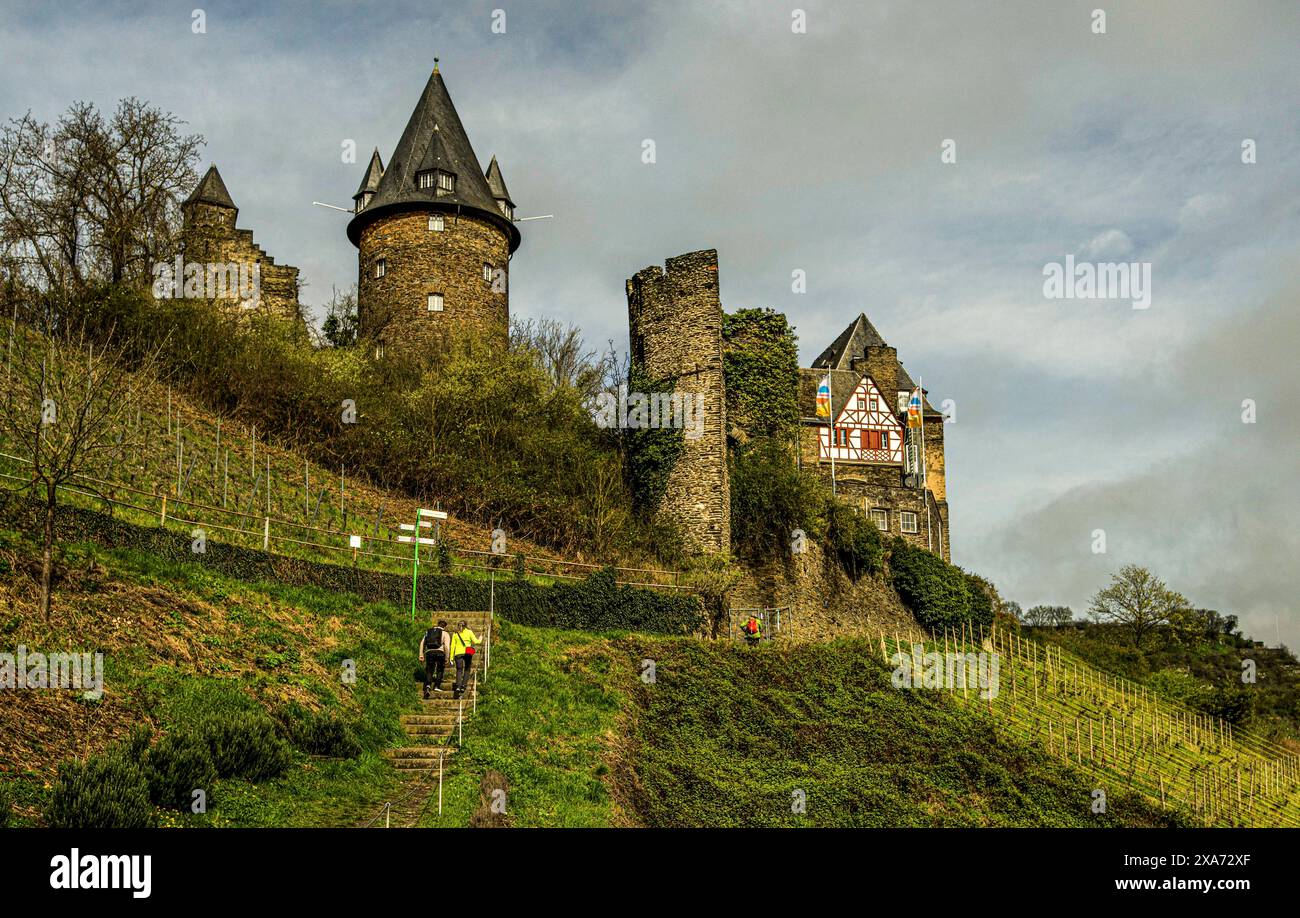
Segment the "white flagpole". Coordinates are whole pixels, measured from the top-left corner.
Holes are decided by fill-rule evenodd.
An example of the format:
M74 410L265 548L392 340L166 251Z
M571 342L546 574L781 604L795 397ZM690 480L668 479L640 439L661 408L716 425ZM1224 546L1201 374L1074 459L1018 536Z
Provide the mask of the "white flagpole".
M933 539L931 525L931 518L926 474L927 468L925 449L924 420L925 391L923 384L923 377L918 376L918 388L920 401L919 410L921 438L921 481L922 497L926 508L927 526L927 543L930 551L933 552Z
M828 370L826 378L828 386L828 404L830 413L829 420L832 490L833 496L837 494L836 484L835 447L835 416L833 404L833 384L832 371L828 363Z

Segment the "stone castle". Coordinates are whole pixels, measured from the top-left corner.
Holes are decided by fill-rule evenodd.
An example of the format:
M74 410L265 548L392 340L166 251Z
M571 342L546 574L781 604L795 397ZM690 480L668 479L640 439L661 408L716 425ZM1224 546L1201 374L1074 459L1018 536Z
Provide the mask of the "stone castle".
M521 240L512 200L496 157L482 170L436 64L386 166L376 148L363 173L346 234L358 250L358 314L360 338L379 356L428 345L441 329L472 328L505 341L509 319L508 264ZM917 385L865 314L861 314L800 374L798 392L800 423L798 461L831 482L837 495L873 521L884 534L900 536L947 559L951 558L944 467L944 418L920 392L920 426L908 427L908 403ZM716 250L688 253L636 272L626 283L631 358L652 381L672 380L675 394L703 395L704 414L701 435L685 439L658 510L680 527L687 548L695 553L730 553L730 499L720 283ZM237 210L214 165L183 206L186 252L198 260L237 260L258 263L263 276L263 305L277 313L298 315L298 269L276 263L254 244L251 231L236 229ZM818 408L818 388L829 377L829 416Z

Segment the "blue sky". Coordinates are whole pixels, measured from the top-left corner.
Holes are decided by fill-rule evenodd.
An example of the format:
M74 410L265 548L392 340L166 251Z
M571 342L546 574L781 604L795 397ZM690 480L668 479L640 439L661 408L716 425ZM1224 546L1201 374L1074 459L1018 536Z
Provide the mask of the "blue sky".
M497 154L521 215L555 213L555 219L528 223L511 271L512 312L577 323L593 344L627 344L623 281L640 268L697 248L719 249L724 307L775 306L794 322L805 363L864 310L938 402L952 398L957 412L947 438L954 556L1022 603L1061 602L1081 610L1109 573L1128 562L1148 564L1198 604L1238 614L1259 637L1300 645L1291 561L1300 551L1300 409L1296 265L1300 264L1300 6L1289 2L805 2L807 34L791 32L791 4L774 3L191 3L7 3L0 12L0 114L53 119L75 99L109 107L132 94L176 113L202 134L256 240L279 260L300 266L313 307L356 280L345 215L310 206L313 199L347 205L373 146L388 158L436 56L480 160ZM1150 262L1154 299L1146 311L1117 300L1045 300L1042 266L1065 258ZM791 293L792 270L807 271L807 293ZM1255 399L1258 422L1241 423L1242 400ZM1107 553L1092 553L1092 530L1107 530ZM1091 11L1106 9L1106 34L1093 34ZM643 139L656 141L657 163L641 163ZM956 141L956 163L939 161L944 139ZM343 141L356 141L358 163L341 162ZM206 34L191 32L194 7L205 10ZM1257 163L1240 161L1245 138L1256 141ZM491 32L495 8L506 12L505 34Z

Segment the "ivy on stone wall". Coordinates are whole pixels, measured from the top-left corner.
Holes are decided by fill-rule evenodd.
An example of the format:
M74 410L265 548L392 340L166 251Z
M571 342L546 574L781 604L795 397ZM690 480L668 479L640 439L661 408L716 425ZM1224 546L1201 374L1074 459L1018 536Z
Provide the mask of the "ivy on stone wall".
M625 432L628 486L632 492L634 507L643 513L652 514L658 507L665 494L668 480L684 448L684 429L664 424L658 427L629 427ZM650 380L640 365L633 363L629 370L628 397L630 402L637 395L642 394L653 397L663 393L671 393L676 385L676 377L658 380ZM633 406L629 404L629 414Z
M765 436L784 439L794 436L799 420L797 401L798 373L797 339L785 315L770 308L750 308L723 315L723 361L729 438L734 442Z

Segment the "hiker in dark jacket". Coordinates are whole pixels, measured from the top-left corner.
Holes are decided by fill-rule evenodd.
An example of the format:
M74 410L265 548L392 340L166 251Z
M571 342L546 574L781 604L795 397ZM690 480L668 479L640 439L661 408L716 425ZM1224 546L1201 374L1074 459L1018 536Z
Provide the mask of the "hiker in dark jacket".
M421 639L419 653L425 667L423 698L429 699L430 682L434 682L434 692L442 692L441 686L450 650L450 634L447 630L447 621L439 620L435 626L427 630Z

